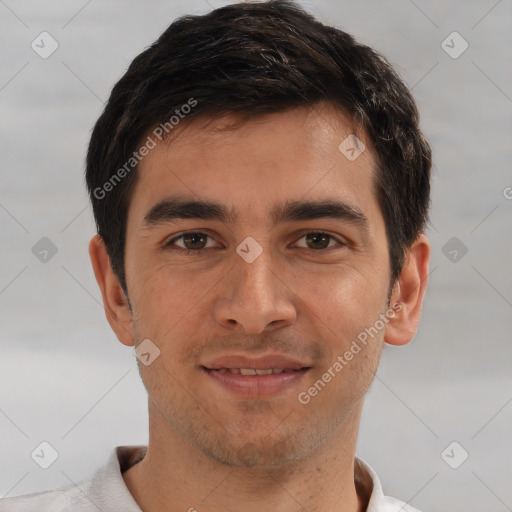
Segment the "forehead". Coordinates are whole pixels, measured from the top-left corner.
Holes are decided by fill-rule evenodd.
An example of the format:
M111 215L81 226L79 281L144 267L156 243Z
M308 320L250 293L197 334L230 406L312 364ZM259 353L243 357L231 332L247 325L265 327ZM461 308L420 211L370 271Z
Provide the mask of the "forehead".
M364 133L356 132L349 117L329 106L320 106L314 109L299 108L280 113L263 115L243 120L238 116L230 114L217 118L198 118L180 127L172 137L157 145L140 163L138 181L131 201L129 217L144 218L150 209L170 195L178 195L226 204L240 221L247 217L263 223L269 221L270 204L281 203L285 200L304 201L337 197L348 204L363 206L367 212L376 206L374 187L375 160L370 142ZM361 155L352 158L364 148Z

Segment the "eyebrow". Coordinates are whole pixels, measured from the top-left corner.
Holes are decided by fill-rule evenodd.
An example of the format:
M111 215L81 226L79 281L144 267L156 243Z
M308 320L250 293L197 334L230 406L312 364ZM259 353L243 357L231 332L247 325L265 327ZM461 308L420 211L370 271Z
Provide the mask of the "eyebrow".
M333 199L297 201L288 201L275 204L270 210L270 217L275 226L279 223L327 218L343 220L356 225L366 232L369 232L369 220L361 210L342 201ZM143 221L143 228L151 228L171 221L183 219L217 220L230 225L235 224L238 218L236 211L216 202L201 200L193 200L178 196L171 196L155 204L146 214Z

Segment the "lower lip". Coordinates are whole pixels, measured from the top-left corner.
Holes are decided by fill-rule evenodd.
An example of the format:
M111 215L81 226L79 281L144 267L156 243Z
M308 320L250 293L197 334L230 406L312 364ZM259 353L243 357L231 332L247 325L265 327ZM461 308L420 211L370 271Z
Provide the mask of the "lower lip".
M227 372L222 373L215 370L207 369L203 367L203 371L210 377L225 388L241 397L248 398L263 398L278 394L295 385L300 381L309 368L304 369L291 372L284 372L279 374L261 375L249 375L249 376Z

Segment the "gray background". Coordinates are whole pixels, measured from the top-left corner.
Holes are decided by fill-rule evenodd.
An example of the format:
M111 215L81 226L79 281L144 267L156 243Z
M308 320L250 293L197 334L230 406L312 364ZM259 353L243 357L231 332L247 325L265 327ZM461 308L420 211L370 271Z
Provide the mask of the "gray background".
M512 280L508 262L512 261L511 215L512 203L511 147L512 75L512 6L510 1L372 1L364 2L326 0L302 4L322 20L342 28L386 55L412 89L422 114L422 126L434 149L432 225L428 232L432 245L431 276L421 325L414 342L404 347L385 347L380 371L366 399L357 452L378 471L386 493L404 500L425 511L512 511L512 442L510 434L512 420L511 345ZM112 446L147 443L147 405L132 349L120 344L107 325L86 249L95 227L83 182L83 162L90 131L112 87L135 56L156 39L174 18L185 13L202 13L227 3L215 0L132 2L85 0L39 2L0 0L0 103L1 107L0 268L0 495L13 496L78 481L103 464ZM54 465L43 471L29 456L42 441L48 441L60 454ZM54 54L44 60L31 49L31 42L45 30L60 44ZM455 60L440 45L452 31L458 31L470 47ZM32 246L46 236L57 246L57 253L44 264L32 253ZM457 237L456 255L443 247L453 237ZM443 458L441 454L453 440L459 444ZM456 469L450 468L461 460L464 449L470 457ZM448 42L455 50L461 48L460 41Z

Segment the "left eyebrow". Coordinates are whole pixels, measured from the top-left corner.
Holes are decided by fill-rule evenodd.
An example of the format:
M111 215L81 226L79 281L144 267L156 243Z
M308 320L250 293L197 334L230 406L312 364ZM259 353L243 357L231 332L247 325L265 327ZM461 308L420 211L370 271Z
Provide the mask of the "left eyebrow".
M309 201L289 201L275 204L270 210L270 216L274 225L285 222L329 218L347 221L356 225L367 233L369 229L369 221L365 214L357 208L339 200L331 199ZM145 214L143 224L146 229L175 220L184 219L218 220L226 224L234 224L238 218L236 211L228 208L223 204L202 200L194 200L178 196L173 196L163 200L156 204Z

